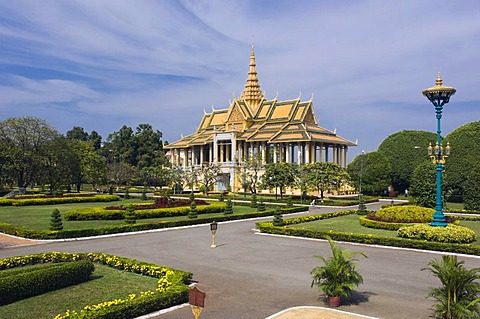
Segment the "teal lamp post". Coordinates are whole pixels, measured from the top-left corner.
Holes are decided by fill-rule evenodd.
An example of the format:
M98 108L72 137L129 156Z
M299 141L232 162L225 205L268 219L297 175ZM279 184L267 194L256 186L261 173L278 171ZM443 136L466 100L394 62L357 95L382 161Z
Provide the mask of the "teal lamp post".
M434 147L430 144L428 150L429 154L436 166L436 206L432 221L429 225L434 226L441 226L445 227L447 225L445 217L443 213L442 190L442 172L443 174L445 160L448 156L450 152L450 148L449 144L444 148L441 142L441 122L443 106L449 102L450 98L456 91L456 89L452 87L447 87L442 85L442 79L439 72L436 81L436 85L430 88L423 90L422 93L435 107L437 123L437 141Z

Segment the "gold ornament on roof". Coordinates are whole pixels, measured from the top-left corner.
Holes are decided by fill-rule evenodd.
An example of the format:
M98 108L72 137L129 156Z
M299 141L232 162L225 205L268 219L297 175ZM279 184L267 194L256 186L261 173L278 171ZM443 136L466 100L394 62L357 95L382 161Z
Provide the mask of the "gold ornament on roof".
M239 98L244 100L248 105L252 111L255 111L261 103L264 98L264 94L262 93L257 75L254 49L254 45L252 42L252 48L250 60L250 67L247 79L244 90Z

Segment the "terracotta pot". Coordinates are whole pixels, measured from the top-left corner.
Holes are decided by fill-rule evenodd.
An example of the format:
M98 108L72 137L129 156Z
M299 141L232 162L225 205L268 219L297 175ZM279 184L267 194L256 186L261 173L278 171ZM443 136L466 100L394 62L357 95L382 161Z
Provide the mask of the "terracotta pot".
M336 296L334 297L329 297L327 298L327 302L330 307L339 307L341 302L341 298L340 296Z

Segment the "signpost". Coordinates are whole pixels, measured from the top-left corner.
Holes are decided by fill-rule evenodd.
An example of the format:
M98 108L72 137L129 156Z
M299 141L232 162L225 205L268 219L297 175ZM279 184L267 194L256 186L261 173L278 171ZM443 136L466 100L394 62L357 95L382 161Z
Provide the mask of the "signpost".
M189 303L191 306L192 312L194 316L195 319L198 319L204 307L204 305L205 293L201 291L196 287L195 287L189 290Z
M211 248L216 248L215 239L215 234L218 226L217 221L216 223L215 221L210 224L210 228L212 235L212 243Z

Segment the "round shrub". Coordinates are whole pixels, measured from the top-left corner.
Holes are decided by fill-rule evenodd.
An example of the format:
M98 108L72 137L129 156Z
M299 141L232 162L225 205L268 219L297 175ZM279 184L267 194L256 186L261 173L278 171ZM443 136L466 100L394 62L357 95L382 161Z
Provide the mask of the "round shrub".
M417 206L409 205L403 206L395 206L387 207L378 211L368 214L368 218L374 220L385 222L402 223L424 223L429 222L433 219L434 209Z
M397 235L404 238L415 239L437 242L448 243L464 243L462 244L470 243L476 240L476 235L474 231L468 228L461 226L449 224L445 227L431 226L428 224L416 224L414 225L404 226L397 231Z

